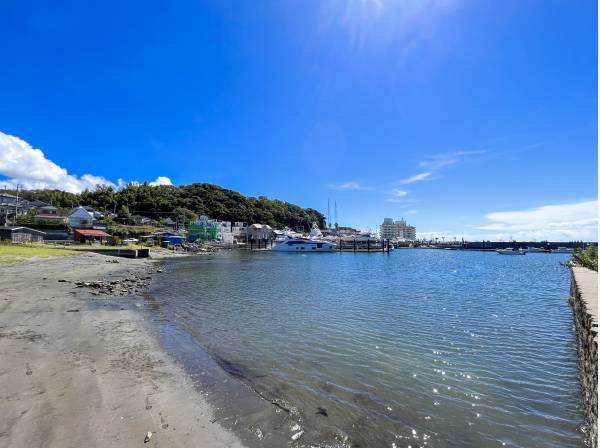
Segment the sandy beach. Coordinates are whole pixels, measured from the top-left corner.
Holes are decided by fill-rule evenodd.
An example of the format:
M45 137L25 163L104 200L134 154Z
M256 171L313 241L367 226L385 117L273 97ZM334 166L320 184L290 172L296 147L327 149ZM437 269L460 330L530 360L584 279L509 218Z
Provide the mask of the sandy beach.
M237 437L214 421L211 406L193 386L188 376L162 349L140 312L120 305L97 289L77 286L76 282L113 281L134 277L138 280L123 290L123 294L136 293L140 283L150 275L158 275L156 261L119 259L117 263L110 257L94 254L85 254L10 264L0 266L0 447L130 447L135 446L158 447L238 447L243 446Z

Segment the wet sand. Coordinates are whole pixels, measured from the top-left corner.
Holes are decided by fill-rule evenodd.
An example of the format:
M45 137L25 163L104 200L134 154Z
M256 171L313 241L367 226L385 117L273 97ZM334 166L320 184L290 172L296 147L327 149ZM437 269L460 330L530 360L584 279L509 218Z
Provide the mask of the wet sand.
M117 280L134 276L143 277L156 273L156 263L150 260L119 259L119 263L107 262L113 258L95 254L86 254L5 265L0 265L0 447L130 447L134 446L157 447L243 447L238 437L215 422L213 410L204 397L196 390L187 374L161 347L141 312L120 302L108 299L103 292L87 287L77 287L76 282L92 282L101 279ZM148 432L153 432L148 442L144 442ZM133 288L127 293L138 293Z

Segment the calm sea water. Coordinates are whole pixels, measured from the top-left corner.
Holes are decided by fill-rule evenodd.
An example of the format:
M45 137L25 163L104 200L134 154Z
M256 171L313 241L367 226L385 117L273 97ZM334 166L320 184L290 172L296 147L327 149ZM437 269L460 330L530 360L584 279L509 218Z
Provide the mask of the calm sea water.
M287 409L305 431L299 443L372 447L582 447L580 399L571 312L565 300L569 293L569 272L561 264L568 256L560 254L530 254L512 257L489 253L434 250L397 250L391 254L371 253L298 254L230 252L175 261L152 291L164 315L183 324L206 351L237 378L249 384L256 392Z

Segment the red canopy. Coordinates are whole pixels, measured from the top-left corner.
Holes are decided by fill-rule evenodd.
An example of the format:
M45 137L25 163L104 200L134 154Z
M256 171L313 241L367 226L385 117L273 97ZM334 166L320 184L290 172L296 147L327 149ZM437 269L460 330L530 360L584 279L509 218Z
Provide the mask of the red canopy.
M93 236L102 236L108 237L112 236L110 235L105 232L101 230L95 229L75 229L74 231L75 233L79 233L80 235Z

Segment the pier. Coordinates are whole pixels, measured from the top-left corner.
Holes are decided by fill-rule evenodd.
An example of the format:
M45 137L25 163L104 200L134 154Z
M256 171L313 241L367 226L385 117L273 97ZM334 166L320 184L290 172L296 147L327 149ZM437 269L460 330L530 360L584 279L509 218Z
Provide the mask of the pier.
M366 240L346 239L339 239L337 243L337 250L341 252L382 252L389 253L392 244L389 239L385 240L374 240L370 239Z

